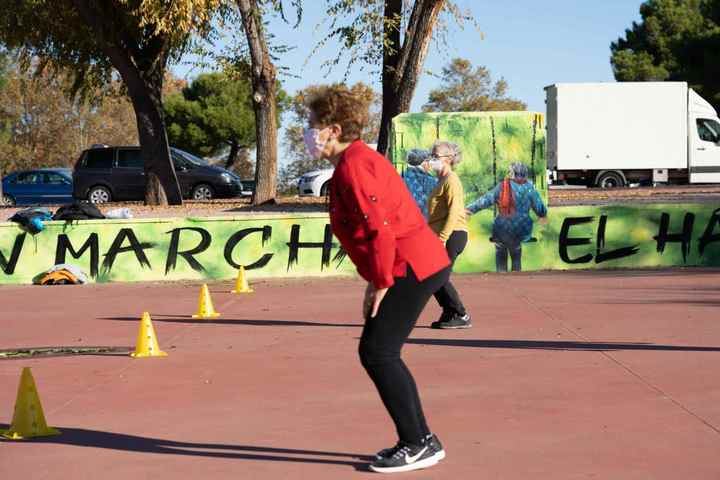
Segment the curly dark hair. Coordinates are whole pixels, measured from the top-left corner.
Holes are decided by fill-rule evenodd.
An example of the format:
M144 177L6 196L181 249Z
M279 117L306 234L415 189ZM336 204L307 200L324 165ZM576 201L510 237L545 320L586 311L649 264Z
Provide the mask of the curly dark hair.
M341 125L342 133L339 140L343 142L350 142L360 138L369 120L369 107L372 99L355 89L349 88L344 84L339 83L321 87L310 98L307 103L308 109L313 112L318 123L324 127L334 124Z

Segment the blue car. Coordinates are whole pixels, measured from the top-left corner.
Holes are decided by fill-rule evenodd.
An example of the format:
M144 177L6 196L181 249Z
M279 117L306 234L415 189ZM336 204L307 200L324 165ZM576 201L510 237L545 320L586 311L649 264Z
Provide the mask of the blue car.
M2 186L3 194L2 203L6 205L51 204L58 204L71 203L73 199L73 191L72 170L65 168L48 168L15 172L8 175L2 180Z

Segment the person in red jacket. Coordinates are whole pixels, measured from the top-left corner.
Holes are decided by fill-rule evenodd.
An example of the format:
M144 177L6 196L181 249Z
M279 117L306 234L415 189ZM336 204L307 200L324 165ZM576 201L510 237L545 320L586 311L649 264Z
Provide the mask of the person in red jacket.
M450 272L450 261L443 245L429 227L402 179L388 160L359 139L368 119L368 102L342 84L322 88L308 101L309 127L305 132L305 142L309 153L317 158L326 158L336 167L330 184L330 221L333 232L367 284L362 307L365 322L359 346L360 359L394 422L399 439L394 447L381 450L370 465L370 470L387 473L409 471L434 465L446 456L441 443L428 427L414 380L400 355L403 346L430 297L447 282Z

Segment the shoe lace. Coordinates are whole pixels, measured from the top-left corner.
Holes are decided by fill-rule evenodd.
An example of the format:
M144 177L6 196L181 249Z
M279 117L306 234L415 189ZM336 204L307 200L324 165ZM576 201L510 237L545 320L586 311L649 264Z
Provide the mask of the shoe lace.
M392 458L399 459L405 456L410 453L411 453L411 449L408 445L398 443L400 444L396 445L395 450L392 455Z

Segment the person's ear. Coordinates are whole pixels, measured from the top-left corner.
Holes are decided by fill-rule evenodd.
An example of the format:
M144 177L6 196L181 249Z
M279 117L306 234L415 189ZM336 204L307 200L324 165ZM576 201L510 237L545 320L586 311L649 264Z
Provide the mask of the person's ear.
M342 134L342 127L338 124L333 124L329 126L330 132L333 137L334 138L339 141L340 138Z

